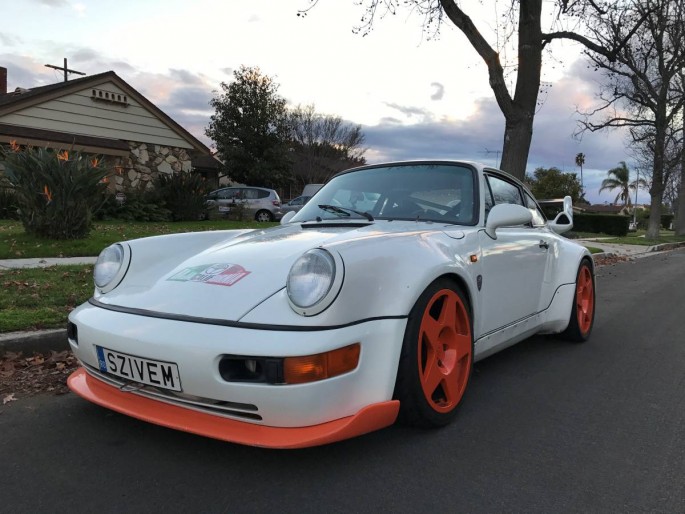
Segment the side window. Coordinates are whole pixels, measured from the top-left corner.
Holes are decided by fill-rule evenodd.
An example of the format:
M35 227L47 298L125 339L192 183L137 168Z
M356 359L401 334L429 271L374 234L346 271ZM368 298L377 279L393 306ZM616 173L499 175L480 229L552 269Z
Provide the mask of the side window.
M243 198L249 200L254 200L258 198L259 197L258 195L259 191L260 190L247 188L242 190L243 194Z
M270 194L270 192L266 190L263 190L259 189L257 190L253 190L256 191L257 197L255 197L261 199L264 198L268 198Z
M234 197L236 190L234 189L225 189L220 191L219 190L218 196L219 198L224 199L230 199Z
M527 207L532 213L532 222L533 226L544 226L546 222L545 216L544 215L537 205L534 199L526 192L525 196Z
M505 203L511 204L524 205L519 188L514 184L493 176L488 176L487 178L491 189L495 205Z

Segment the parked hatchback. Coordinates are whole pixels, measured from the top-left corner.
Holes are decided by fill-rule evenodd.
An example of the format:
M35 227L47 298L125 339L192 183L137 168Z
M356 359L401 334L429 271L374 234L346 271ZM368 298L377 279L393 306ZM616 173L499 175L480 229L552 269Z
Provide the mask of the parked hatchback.
M284 214L291 211L298 212L307 202L312 196L300 196L293 199L286 203L282 206L282 210Z
M243 205L246 210L246 215L253 218L257 221L264 222L280 220L283 215L281 208L281 202L277 192L271 189L258 187L240 186L228 187L213 191L207 195L207 205L212 206L216 205L220 214L226 215Z

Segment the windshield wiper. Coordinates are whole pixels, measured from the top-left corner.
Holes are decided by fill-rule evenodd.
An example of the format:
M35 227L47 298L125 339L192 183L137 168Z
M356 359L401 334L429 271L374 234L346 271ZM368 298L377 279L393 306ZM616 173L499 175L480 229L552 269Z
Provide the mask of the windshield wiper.
M367 219L368 221L373 222L374 220L373 216L368 212L364 212L344 207L341 207L328 204L321 204L317 206L324 211L332 212L344 215L350 217L350 212L356 214Z

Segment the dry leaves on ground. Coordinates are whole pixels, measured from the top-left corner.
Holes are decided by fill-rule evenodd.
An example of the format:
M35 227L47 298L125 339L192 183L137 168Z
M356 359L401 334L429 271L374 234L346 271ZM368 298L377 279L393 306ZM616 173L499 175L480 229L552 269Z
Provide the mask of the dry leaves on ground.
M631 261L634 260L632 257L627 256L613 255L611 254L606 256L602 256L602 254L595 254L594 256L595 264L598 266L612 265L621 262Z
M78 366L77 361L73 354L68 350L59 352L53 351L46 353L35 353L31 356L25 356L21 353L7 352L0 357L0 398L4 406L23 397L35 394L49 392L56 394L63 394L67 392L66 379Z

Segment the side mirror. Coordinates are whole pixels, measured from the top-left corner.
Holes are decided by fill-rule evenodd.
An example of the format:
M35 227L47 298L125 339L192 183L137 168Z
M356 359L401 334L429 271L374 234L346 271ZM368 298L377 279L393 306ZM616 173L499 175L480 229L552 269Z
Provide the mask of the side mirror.
M290 219L291 219L295 216L296 212L293 211L289 211L281 218L280 223L282 225L289 223Z
M530 210L520 205L512 204L497 204L489 212L485 228L485 232L493 239L497 239L496 228L521 225L532 222L532 214Z
M573 217L572 200L570 196L566 196L563 201L563 210L556 216L554 220L548 223L548 227L557 234L562 234L572 229L573 227Z

